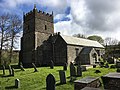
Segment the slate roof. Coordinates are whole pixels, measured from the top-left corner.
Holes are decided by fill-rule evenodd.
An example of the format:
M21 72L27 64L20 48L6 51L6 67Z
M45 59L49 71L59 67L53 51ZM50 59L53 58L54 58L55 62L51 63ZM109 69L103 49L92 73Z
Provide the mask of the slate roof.
M86 48L83 48L81 52L81 54L89 54L93 48L88 48L90 47Z
M62 35L60 36L64 39L67 44L73 45L77 45L84 46L93 47L104 48L104 46L99 43L99 42L91 40L80 38L69 36Z

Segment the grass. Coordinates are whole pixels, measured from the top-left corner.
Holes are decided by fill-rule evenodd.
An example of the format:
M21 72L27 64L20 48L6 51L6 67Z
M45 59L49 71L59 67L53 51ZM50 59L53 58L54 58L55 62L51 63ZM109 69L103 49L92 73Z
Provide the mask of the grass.
M4 89L11 90L9 89L14 90L46 90L46 79L47 75L51 73L52 74L53 74L56 80L56 90L74 90L74 82L70 82L70 78L68 77L70 77L69 70L66 71L67 83L67 84L60 85L59 82L60 84L59 75L59 70L61 70L64 68L60 66L56 67L53 68L55 69L51 69L48 67L39 67L37 68L39 72L34 72L34 69L32 68L25 69L25 71L21 71L20 69L15 69L15 76L13 77L2 77L2 70L0 70L0 90L6 90ZM115 72L116 70L117 69L101 68L89 68L87 71L83 72L83 76L82 77L78 77L75 79L80 79L87 76L100 77L103 75L108 74L110 72ZM16 89L15 87L14 89L14 82L16 78L17 80L17 77L20 81L20 88ZM102 72L98 74L94 73L95 72L95 70L99 70ZM6 75L9 75L9 71L7 69L6 71Z

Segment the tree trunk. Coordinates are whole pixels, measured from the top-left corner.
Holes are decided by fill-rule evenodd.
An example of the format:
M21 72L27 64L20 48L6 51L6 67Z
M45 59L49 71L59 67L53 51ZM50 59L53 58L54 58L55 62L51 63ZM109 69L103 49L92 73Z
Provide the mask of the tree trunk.
M2 54L3 42L3 28L2 30L1 40L0 49L0 65L2 65Z

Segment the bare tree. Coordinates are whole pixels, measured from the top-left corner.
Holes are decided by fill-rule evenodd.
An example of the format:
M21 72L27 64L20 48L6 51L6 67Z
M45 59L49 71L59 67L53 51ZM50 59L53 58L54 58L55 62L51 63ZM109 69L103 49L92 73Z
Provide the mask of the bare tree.
M7 31L9 27L9 23L8 25L9 19L9 14L4 14L0 16L0 64L2 64L2 50L5 49L5 45L7 45L8 35Z
M120 42L118 40L110 37L107 37L106 39L105 37L104 44L111 45L116 45Z
M78 33L80 34L75 34L72 36L76 37L81 38L86 38L86 36L82 34Z
M15 44L17 41L18 36L19 38L19 33L21 32L22 28L22 20L18 17L20 16L15 15L11 15L10 18L10 27L9 32L11 33L9 33L11 38L10 41L10 52L9 59L11 63L12 54L13 56L13 48L15 48Z

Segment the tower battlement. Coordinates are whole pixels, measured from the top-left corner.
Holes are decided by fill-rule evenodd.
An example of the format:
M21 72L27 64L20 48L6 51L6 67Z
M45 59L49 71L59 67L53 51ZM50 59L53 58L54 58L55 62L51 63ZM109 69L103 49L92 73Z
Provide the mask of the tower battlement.
M50 14L40 10L39 11L35 8L29 12L25 14L24 14L23 18L24 16L24 20L25 22L35 17L41 19L42 21L42 19L49 22L53 22L53 12Z

